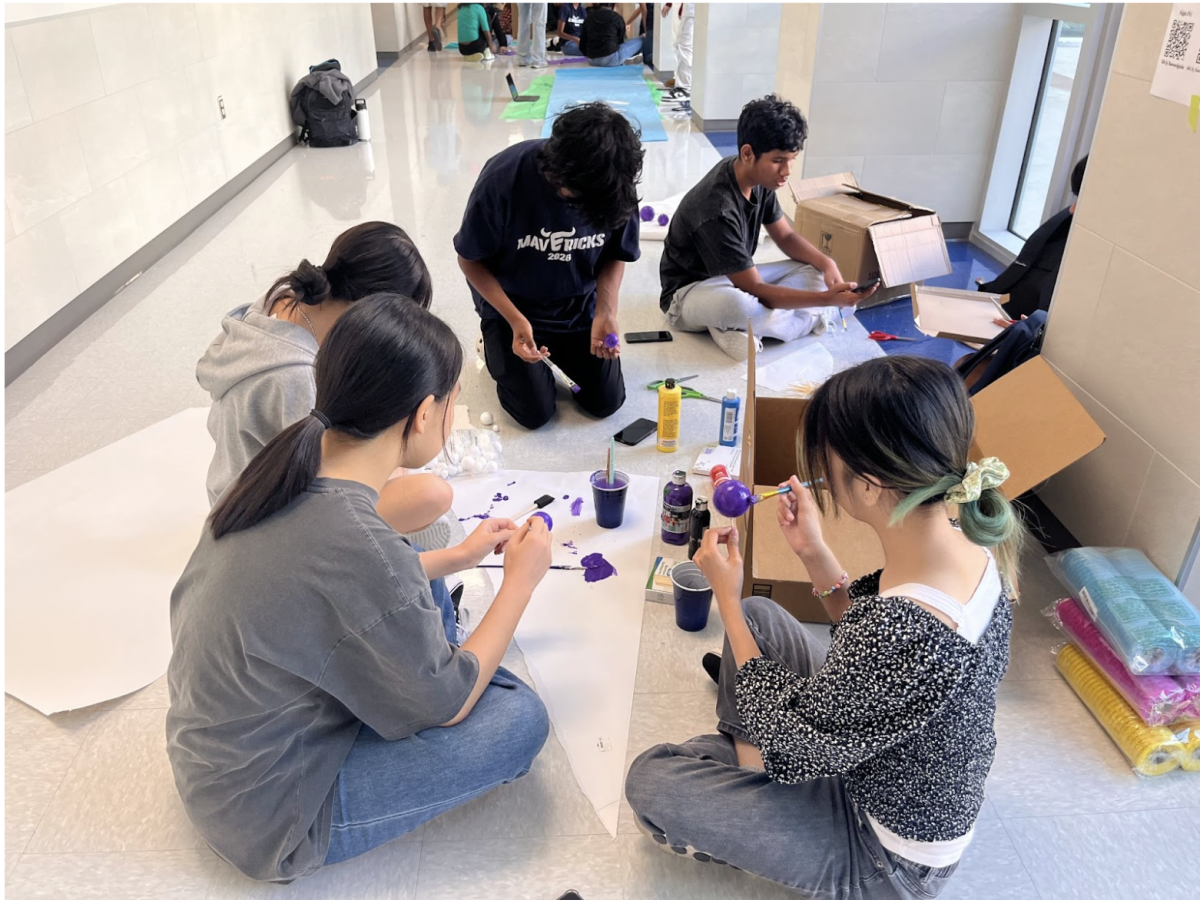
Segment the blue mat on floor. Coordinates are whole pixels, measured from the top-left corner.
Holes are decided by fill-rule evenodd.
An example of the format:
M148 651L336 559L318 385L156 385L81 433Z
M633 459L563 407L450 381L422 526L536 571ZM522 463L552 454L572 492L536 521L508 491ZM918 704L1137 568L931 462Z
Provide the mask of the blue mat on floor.
M563 112L576 105L594 101L605 101L621 112L640 129L642 142L666 141L667 137L660 114L642 73L644 68L640 65L607 68L597 67L561 70L557 72L554 87L551 93L542 135L544 139L550 136L554 119Z

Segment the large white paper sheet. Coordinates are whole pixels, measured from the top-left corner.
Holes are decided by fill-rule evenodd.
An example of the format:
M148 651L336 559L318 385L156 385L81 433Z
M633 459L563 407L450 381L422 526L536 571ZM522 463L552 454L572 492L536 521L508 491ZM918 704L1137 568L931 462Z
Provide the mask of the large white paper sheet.
M1193 97L1200 94L1200 4L1174 4L1156 64L1151 87L1151 95L1189 106Z
M163 675L170 657L169 595L196 545L209 509L204 480L214 447L205 425L208 409L189 409L6 493L6 692L46 714L92 705L141 688Z
M491 475L454 480L454 509L461 518L486 512L495 517L512 516L546 493L556 498L546 509L554 521L554 565L579 565L584 556L598 552L616 568L618 575L588 585L582 571L551 570L535 592L516 632L516 639L579 785L611 835L616 835L641 632L645 582L655 527L659 525L660 498L658 478L631 475L622 528L605 530L596 525L588 472L550 473L511 470ZM579 517L570 515L571 503L578 497L585 499ZM497 589L503 580L501 570L488 570ZM462 524L469 530L477 523L471 518ZM510 499L492 503L497 494ZM564 544L574 543L577 553Z
M790 393L792 384L808 382L819 384L829 379L832 374L834 366L834 359L827 348L814 340L795 352L762 366L756 367L756 386L784 394ZM741 377L746 380L746 374Z

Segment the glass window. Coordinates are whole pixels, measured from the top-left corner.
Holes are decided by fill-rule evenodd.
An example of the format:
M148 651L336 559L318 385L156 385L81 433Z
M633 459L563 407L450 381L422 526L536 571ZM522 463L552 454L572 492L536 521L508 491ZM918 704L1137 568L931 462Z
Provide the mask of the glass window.
M1051 178L1058 152L1079 58L1084 29L1084 24L1055 21L1052 27L1038 96L1008 229L1025 240L1042 223Z

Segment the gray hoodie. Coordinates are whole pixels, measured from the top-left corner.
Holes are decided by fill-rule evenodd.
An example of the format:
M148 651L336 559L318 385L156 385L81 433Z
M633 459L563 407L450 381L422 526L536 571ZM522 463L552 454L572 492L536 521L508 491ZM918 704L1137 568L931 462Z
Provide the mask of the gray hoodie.
M222 321L222 330L197 364L197 381L213 398L207 426L217 446L206 483L212 505L255 456L277 434L309 413L315 401L315 357L319 346L311 332L288 321L268 317L265 298L233 310Z

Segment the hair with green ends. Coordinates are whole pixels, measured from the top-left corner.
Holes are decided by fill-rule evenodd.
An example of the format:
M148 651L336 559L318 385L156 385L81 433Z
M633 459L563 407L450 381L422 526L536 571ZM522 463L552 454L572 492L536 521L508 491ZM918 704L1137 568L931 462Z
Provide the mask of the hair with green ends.
M975 426L974 411L960 377L943 363L918 357L901 355L876 358L833 376L811 396L797 439L798 467L803 480L825 479L834 499L857 477L870 477L901 496L889 521L893 527L918 510L928 511L945 502L946 493L960 484L966 472ZM1028 535L1024 522L1009 500L995 488L987 488L977 500L958 505L958 519L964 535L974 543L992 550L1002 573L1013 587L1017 584L1020 553ZM834 455L845 464L847 483L835 483L832 462ZM820 490L813 495L822 512L826 511L829 494Z

